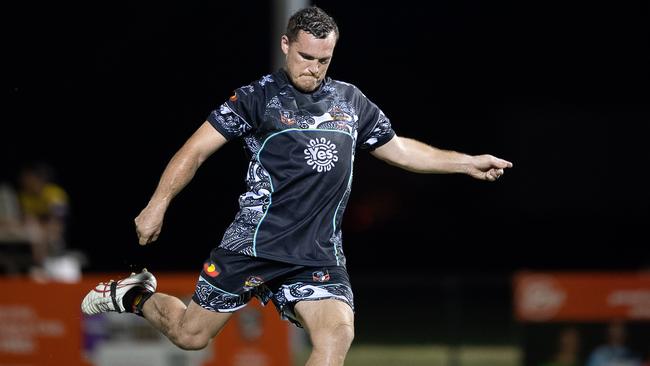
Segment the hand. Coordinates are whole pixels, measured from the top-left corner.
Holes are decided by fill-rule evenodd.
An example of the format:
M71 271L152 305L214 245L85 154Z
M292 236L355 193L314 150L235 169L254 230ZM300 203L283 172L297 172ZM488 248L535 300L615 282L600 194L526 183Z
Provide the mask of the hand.
M158 239L162 228L163 220L166 209L166 207L161 205L154 205L150 204L144 208L134 221L136 226L136 232L138 236L139 244L144 246Z
M467 173L474 178L483 180L494 181L504 174L504 168L510 168L514 165L510 162L487 154L482 155L473 156L470 166Z

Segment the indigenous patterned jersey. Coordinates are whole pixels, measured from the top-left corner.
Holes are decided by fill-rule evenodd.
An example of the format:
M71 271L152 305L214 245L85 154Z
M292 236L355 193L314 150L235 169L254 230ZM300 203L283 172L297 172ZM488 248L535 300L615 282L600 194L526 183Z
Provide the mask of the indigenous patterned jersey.
M209 115L208 120L226 139L243 138L250 160L246 180L247 191L239 197L240 210L224 234L220 247L243 254L301 265L345 265L341 228L342 216L350 194L355 148L374 149L388 142L394 135L390 122L376 105L369 101L355 86L328 78L313 93L303 93L294 88L283 69L235 91L232 97Z

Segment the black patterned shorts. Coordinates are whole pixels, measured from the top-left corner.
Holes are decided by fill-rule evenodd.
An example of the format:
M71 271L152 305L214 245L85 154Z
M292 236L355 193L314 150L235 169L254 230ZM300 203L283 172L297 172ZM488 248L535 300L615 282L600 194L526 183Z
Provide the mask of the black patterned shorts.
M293 308L297 302L330 299L340 300L354 309L352 290L346 269L342 266L306 266L274 261L261 258L248 256L221 248L215 248L205 263L197 283L192 300L205 309L217 312L233 312L244 307L255 296L265 305L272 300L283 319L288 320L301 328Z

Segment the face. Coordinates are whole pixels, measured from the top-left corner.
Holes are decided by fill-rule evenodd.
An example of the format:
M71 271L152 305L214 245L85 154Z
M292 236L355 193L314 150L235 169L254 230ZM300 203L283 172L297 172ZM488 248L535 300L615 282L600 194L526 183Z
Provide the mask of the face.
M301 91L306 92L314 91L318 87L325 77L332 58L334 49L336 42L336 36L333 31L325 39L318 39L308 32L299 31L297 39L293 42L289 42L289 38L283 35L281 46L286 58L286 70L294 86Z
M36 174L29 171L22 172L20 177L21 189L29 193L36 194L40 193L45 185L45 181L40 177Z

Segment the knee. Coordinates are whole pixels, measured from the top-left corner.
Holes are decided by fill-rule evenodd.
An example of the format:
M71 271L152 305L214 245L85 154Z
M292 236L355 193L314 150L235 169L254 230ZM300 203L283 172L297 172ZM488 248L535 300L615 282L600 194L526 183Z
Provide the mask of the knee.
M199 333L194 334L186 332L180 331L170 335L170 339L175 345L184 350L200 350L204 348L209 344L210 338Z
M342 340L347 346L348 347L350 346L354 338L354 325L351 323L344 323L346 324L341 324L337 326L333 336L335 336Z
M314 347L325 351L340 351L347 352L354 338L354 325L350 322L340 322L330 325L313 333L311 338Z

